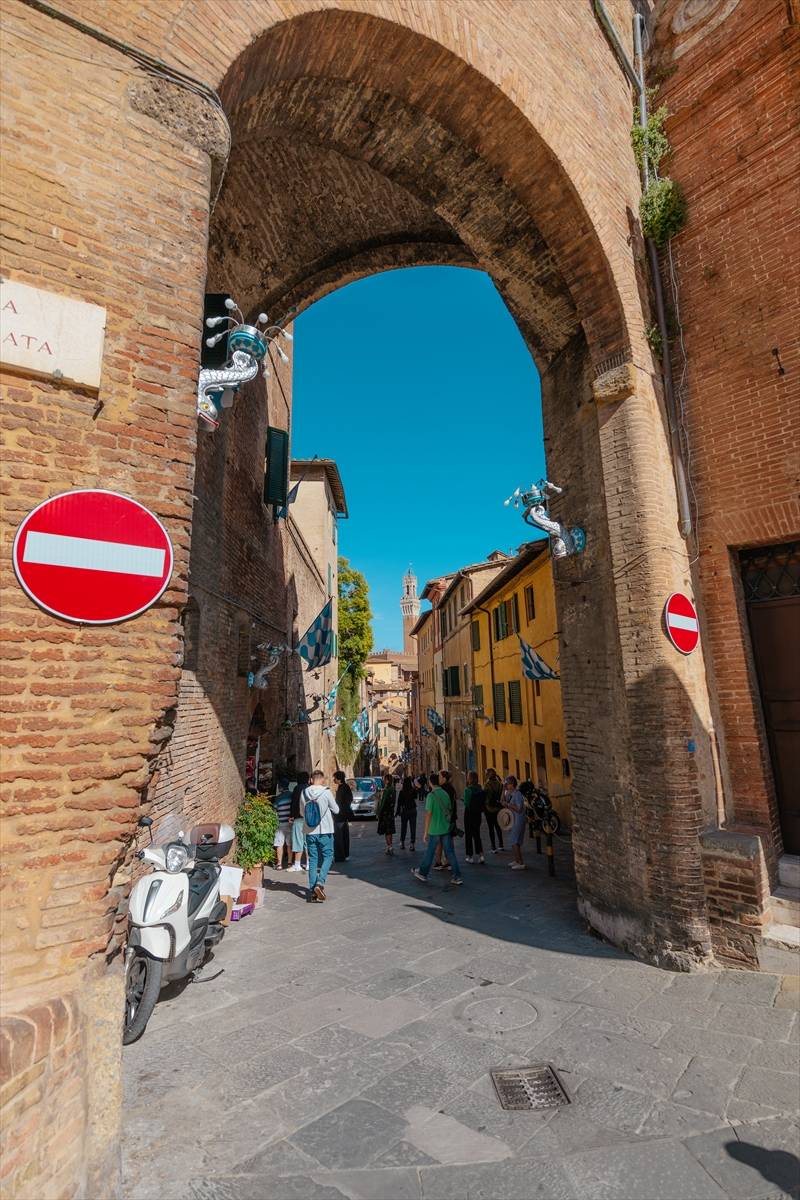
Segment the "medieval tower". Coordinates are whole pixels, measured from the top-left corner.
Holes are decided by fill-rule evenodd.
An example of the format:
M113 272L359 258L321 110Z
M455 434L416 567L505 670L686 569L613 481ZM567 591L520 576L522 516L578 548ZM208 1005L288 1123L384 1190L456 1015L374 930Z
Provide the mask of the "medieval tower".
M417 595L417 579L410 566L403 578L403 594L400 602L403 621L403 654L412 655L416 653L415 641L410 634L419 616L420 610L420 602Z

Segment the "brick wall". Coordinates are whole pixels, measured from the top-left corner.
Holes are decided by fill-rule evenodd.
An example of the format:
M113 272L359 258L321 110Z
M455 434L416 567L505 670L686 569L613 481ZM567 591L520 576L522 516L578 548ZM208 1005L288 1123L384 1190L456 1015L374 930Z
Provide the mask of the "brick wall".
M672 362L685 407L685 435L697 525L699 599L718 730L721 741L728 823L758 830L773 881L780 841L773 782L748 634L736 553L739 547L785 542L800 535L800 326L800 224L797 201L800 154L800 118L789 79L797 74L800 40L796 8L782 0L740 3L718 24L719 9L709 5L708 16L683 37L669 33L679 6L673 1L657 6L658 32L653 53L653 77L664 82L658 98L672 110L667 127L674 151L670 170L687 194L689 220L673 248L687 361L676 342ZM786 374L781 374L772 349L777 349Z

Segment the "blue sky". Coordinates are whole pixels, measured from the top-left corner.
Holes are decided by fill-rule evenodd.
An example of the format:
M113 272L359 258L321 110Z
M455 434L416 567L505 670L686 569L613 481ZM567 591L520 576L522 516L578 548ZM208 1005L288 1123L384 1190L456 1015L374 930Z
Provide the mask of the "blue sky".
M341 288L303 312L295 321L293 455L331 457L338 461L351 517L340 522L340 552L365 574L370 584L375 647L399 648L403 642L399 603L404 572L412 561L421 591L427 579L481 559L493 549L509 550L532 536L517 510L503 507L503 500L518 486L544 475L539 374L508 310L486 273L460 268L428 267L384 272Z

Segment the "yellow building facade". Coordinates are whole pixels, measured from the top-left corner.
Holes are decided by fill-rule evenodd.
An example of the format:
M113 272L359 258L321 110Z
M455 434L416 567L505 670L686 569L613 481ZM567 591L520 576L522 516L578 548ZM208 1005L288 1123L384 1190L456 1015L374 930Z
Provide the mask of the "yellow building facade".
M501 777L511 773L521 780L530 779L545 785L555 808L566 825L571 825L571 774L563 720L560 683L556 680L530 681L522 671L519 635L557 672L559 649L552 568L547 539L525 545L520 551L463 611L471 623L475 758L476 766L482 781L488 768L494 767Z

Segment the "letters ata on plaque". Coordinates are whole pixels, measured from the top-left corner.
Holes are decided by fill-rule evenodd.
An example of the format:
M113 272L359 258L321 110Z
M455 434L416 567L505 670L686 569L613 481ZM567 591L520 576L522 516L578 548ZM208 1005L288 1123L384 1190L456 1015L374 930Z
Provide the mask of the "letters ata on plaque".
M95 390L99 390L106 319L106 308L70 298L2 277L0 281L0 364L22 373L53 378Z

